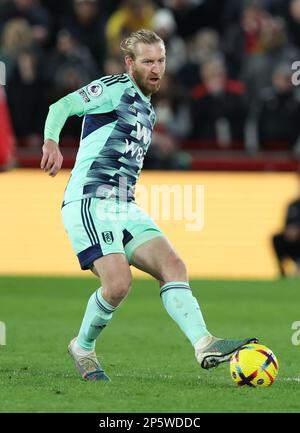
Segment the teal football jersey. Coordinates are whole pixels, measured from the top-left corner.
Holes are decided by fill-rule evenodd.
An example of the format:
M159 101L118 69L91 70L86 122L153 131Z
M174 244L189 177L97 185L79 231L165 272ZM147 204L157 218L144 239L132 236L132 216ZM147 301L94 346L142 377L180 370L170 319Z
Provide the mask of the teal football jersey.
M127 74L103 77L76 91L72 95L80 100L82 111L75 114L84 115L79 148L74 166L65 192L64 203L90 197L109 198L116 198L121 201L134 201L134 189L143 164L144 158L150 144L153 129L155 122L155 113L150 101L150 98L146 97Z

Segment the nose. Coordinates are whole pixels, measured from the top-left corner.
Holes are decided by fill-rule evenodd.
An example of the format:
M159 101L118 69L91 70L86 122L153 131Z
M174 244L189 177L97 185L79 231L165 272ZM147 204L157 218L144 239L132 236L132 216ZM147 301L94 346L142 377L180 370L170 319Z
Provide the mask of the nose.
M154 62L152 66L151 71L152 73L159 74L160 71L159 64L158 62Z

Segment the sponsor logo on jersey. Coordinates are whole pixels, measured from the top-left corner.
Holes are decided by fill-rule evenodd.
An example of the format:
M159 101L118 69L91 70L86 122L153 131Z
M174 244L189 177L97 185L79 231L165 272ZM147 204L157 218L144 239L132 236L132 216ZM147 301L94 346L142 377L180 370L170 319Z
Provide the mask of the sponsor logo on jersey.
M128 109L130 109L128 110L135 114L137 114L137 109L133 106L135 105L130 105Z
M81 89L79 90L78 91L79 95L81 96L85 103L91 102L90 101L90 99L87 94L85 90Z
M125 152L124 150L125 155L130 152L132 158L135 157L137 162L139 163L142 162L146 153L145 149L137 144L131 141L130 143L129 140L125 139Z
M102 232L102 237L105 243L109 245L111 245L113 243L114 239L112 231L104 231L106 232Z
M141 141L141 139L143 139L143 143L146 145L150 143L151 139L151 130L145 126L141 125L138 121L136 125L137 132L136 136L137 140Z
M103 87L99 84L91 84L87 86L87 90L90 95L94 97L100 96L103 91Z
M146 146L150 144L151 138L151 130L145 126L144 126L138 122L137 121L136 128L136 138L140 143L140 144L135 141L130 141L127 139L125 139L125 148L124 153L126 156L129 152L130 153L132 158L135 157L136 161L140 164L142 162L146 153L146 149L144 149L144 146ZM144 145L139 145L141 144L142 141Z

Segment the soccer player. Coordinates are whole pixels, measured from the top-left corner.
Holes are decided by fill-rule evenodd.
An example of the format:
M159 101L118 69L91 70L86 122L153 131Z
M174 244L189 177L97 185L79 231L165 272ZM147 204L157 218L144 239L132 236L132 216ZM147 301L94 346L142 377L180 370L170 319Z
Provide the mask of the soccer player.
M287 208L284 226L283 230L272 237L273 246L277 261L280 274L282 278L290 275L287 273L285 260L290 258L295 265L295 271L293 276L300 276L300 198L298 198L290 203Z
M128 293L132 280L130 264L156 278L160 285L160 295L166 310L178 325L194 347L196 358L203 368L208 369L230 359L231 354L244 344L257 341L254 337L241 340L224 340L212 336L206 326L199 305L190 288L185 265L153 220L136 205L134 198L134 188L143 165L143 160L151 141L151 135L155 122L155 115L150 99L152 94L158 91L165 71L166 58L164 42L154 32L143 29L133 33L121 43L127 74L105 76L62 98L50 107L45 126L45 138L41 168L51 176L55 176L61 167L63 158L59 148L59 134L67 118L74 115L84 116L78 154L65 192L62 210L63 223L83 270L90 269L101 279L101 286L89 299L78 335L70 342L68 349L82 377L87 380L109 380L96 357L95 348L96 339L111 320L116 309Z

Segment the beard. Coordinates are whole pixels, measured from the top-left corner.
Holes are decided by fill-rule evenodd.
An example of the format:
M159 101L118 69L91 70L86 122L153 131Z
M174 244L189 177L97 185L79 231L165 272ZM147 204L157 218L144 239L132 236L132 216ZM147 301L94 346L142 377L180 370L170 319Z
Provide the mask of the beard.
M161 79L159 79L155 82L151 83L149 80L149 76L147 76L136 68L132 70L132 75L134 79L134 80L144 95L149 96L150 96L155 93L160 89Z

